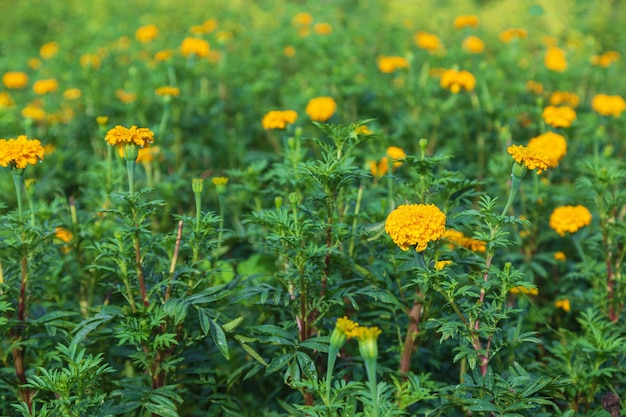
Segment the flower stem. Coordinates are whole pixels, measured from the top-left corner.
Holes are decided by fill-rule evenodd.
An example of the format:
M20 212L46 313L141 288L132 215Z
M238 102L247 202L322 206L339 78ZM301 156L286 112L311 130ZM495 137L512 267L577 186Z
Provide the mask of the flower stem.
M127 169L129 193L131 200L134 196L134 175L135 161L133 160L126 160Z
M13 170L13 177L16 194L16 196L18 207L18 217L21 223L23 217L23 204L22 200L23 180L23 170Z
M512 179L510 191L508 199L506 204L501 214L501 216L505 216L512 204L519 191L521 184L521 178L514 175L511 176Z
M372 410L371 417L378 417L378 396L376 376L376 359L366 359L365 363L372 400Z

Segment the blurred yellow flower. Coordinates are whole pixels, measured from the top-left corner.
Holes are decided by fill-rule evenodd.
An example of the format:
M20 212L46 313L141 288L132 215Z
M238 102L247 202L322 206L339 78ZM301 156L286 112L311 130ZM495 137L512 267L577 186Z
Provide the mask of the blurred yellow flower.
M68 88L70 89L66 89L63 93L63 97L68 100L75 100L80 98L82 94L82 91L78 88Z
M373 133L369 128L367 125L361 125L355 129L355 133L363 135L372 135Z
M219 25L217 20L213 18L212 18L205 20L202 25L203 29L204 29L204 33L208 34L214 31L218 28Z
M567 142L564 136L550 131L536 137L531 138L527 146L530 149L538 151L548 158L548 168L556 168L561 160L567 154Z
M9 165L13 168L21 169L26 168L27 165L34 165L43 160L45 151L39 140L35 139L30 139L25 135L20 135L16 138L4 139L0 139L0 166L5 167Z
M392 73L401 68L409 68L409 62L406 58L398 56L380 56L377 60L378 67L381 72L386 73Z
M155 40L159 33L157 26L153 24L149 24L141 27L137 29L135 33L135 37L139 42L144 43L149 43Z
M56 227L55 232L55 237L65 243L69 243L73 238L73 234L67 229L63 227Z
M55 41L46 43L40 47L40 52L39 50L40 55L43 60L47 60L51 58L55 55L57 54L60 49L60 46L58 42Z
M42 65L41 60L35 57L32 57L28 59L27 64L30 69L35 70L39 69L41 66Z
M524 286L516 286L518 287L511 288L509 292L512 294L522 294L536 296L538 295L538 289L536 288L528 288Z
M38 95L43 95L54 92L58 89L58 81L55 79L44 79L38 80L33 84L33 91Z
M537 169L537 174L540 174L542 171L548 169L549 159L539 151L519 145L513 145L508 147L507 152L512 155L513 159L519 164L525 166L529 170Z
M386 155L393 161L393 167L395 168L399 167L404 163L400 160L402 160L406 158L406 154L402 148L395 146L389 146L386 151Z
M293 17L292 22L294 25L307 26L311 25L313 22L313 17L311 14L304 12L300 12Z
M447 265L451 264L453 262L450 260L444 260L440 261L437 261L434 266L436 271L440 271L444 269Z
M83 54L80 58L79 62L80 62L81 67L86 68L88 68L99 69L101 65L101 60L99 56L95 54Z
M5 87L9 89L20 89L25 88L28 84L29 79L28 75L24 72L18 71L10 71L3 74L2 81Z
M599 114L603 116L608 116L619 117L624 110L626 110L626 103L622 97L618 95L597 94L593 97L591 105L593 110Z
M459 71L454 69L450 69L445 71L441 77L440 82L441 87L448 89L454 94L458 94L462 89L466 91L472 91L475 87L476 83L476 79L469 71L463 70Z
M562 106L558 107L554 106L548 106L544 108L542 113L542 117L545 123L555 128L561 127L566 128L570 126L577 119L576 113L573 109L567 106Z
M168 60L172 57L173 54L171 50L164 50L156 53L154 57L155 61L160 62Z
M544 63L547 69L557 72L564 72L567 68L567 63L564 50L560 48L556 47L549 47L546 52L544 59Z
M475 252L485 252L487 245L485 241L480 240L465 236L462 232L452 229L447 229L444 233L442 237L447 240L457 245L468 249ZM451 249L455 247L452 244Z
M106 133L105 140L110 146L122 146L128 144L134 144L140 147L146 146L154 142L154 134L149 128L138 128L135 126L128 128L118 125L111 129Z
M359 344L359 351L362 358L366 361L376 360L378 356L378 351L377 340L382 331L377 327L356 326L346 335L349 337L353 337L357 339Z
M475 54L479 54L483 52L485 47L485 42L478 37L473 35L470 35L463 40L462 45L463 49L470 53Z
M571 304L569 299L564 299L560 300L556 300L554 304L555 308L559 308L566 312L570 312L571 308Z
M193 55L199 57L208 57L210 49L210 45L209 42L203 39L191 37L186 37L182 42L180 48L182 56L189 57Z
M328 120L332 117L335 112L337 105L335 101L332 97L324 96L320 96L322 97L317 97L310 100L307 105L305 111L312 121L324 122Z
M373 177L379 178L387 174L389 166L388 158L383 156L379 162L375 161L369 161L370 172Z
M439 51L442 47L441 41L436 35L426 32L422 31L418 31L414 36L414 40L418 47L426 50L432 53Z
M296 111L292 110L286 110L282 111L278 110L274 110L269 112L263 117L262 121L262 125L265 130L281 129L285 129L288 124L293 124L297 119L298 115Z
M180 95L180 88L171 86L164 86L160 87L155 90L155 94L161 96L176 96L176 97Z
M12 107L16 104L12 98L8 92L4 91L0 92L0 109L3 109Z
M399 206L393 211L388 216L385 223L385 229L396 245L405 251L414 245L416 251L420 252L426 249L428 243L439 239L445 232L446 215L434 204L406 204Z
M617 51L608 51L603 54L598 56L595 55L591 57L591 63L596 66L600 66L605 68L610 66L614 62L618 61L622 55Z
M500 32L499 37L501 41L505 43L509 43L516 39L521 39L526 38L528 34L527 30L519 28L510 28Z
M136 93L128 92L124 90L120 89L117 89L115 94L118 99L124 103L127 104L131 103L135 101L137 97Z
M455 28L460 29L467 27L477 27L479 24L479 20L477 16L473 15L466 15L462 16L459 16L455 18L454 23Z
M284 47L283 52L285 56L290 58L296 55L296 50L293 46L289 45Z
M564 252L560 251L556 251L553 256L555 260L560 261L564 261L566 260L566 256Z
M527 81L525 86L527 91L529 91L537 95L541 95L544 91L544 87L542 83L532 80L528 80L530 81Z
M24 118L40 121L45 120L47 115L45 111L41 108L34 105L28 105L22 109L21 113Z
M313 28L314 32L319 35L328 35L333 32L332 31L332 26L328 23L316 23Z
M579 104L580 99L578 95L572 92L560 91L554 91L550 96L549 100L550 104L555 106L564 105L572 108L576 108Z
M566 232L574 233L583 227L589 225L592 219L592 216L589 210L585 207L581 205L573 206L568 205L555 208L550 216L549 223L550 227L561 236L564 236Z

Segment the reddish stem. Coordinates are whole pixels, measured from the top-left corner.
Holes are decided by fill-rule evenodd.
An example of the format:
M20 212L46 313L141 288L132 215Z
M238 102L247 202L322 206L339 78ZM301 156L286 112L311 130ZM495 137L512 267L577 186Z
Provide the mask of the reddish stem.
M419 330L419 324L423 307L422 303L416 300L408 314L409 318L409 323L406 336L400 364L400 371L403 375L410 371L411 357L416 345L416 341ZM422 295L418 289L417 294L419 300Z

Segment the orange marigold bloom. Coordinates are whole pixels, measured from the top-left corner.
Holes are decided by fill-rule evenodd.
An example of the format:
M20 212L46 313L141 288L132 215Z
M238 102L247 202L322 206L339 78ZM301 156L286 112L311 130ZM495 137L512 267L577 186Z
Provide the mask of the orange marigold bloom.
M448 265L452 264L452 261L450 260L444 260L440 261L437 261L434 265L436 271L440 271L442 270Z
M55 79L45 79L41 80L37 80L33 85L33 91L38 95L43 95L54 92L58 89L58 81Z
M385 223L385 229L394 242L401 249L407 251L409 247L414 246L416 251L420 252L426 249L428 243L439 239L445 232L446 215L434 204L406 204L399 206L393 211L388 216Z
M4 91L3 91L1 92L0 93L0 109L2 109L12 107L16 104L15 103L11 96L10 96L8 92Z
M571 303L569 299L561 299L563 300L559 300L555 301L554 306L555 304L555 308L560 308L564 311L566 312L570 312L571 308Z
M478 36L470 35L463 40L462 45L463 49L470 53L475 54L479 54L483 52L485 47L485 43Z
M124 90L120 89L117 89L115 94L118 99L124 103L127 104L131 103L135 101L137 97L136 93L128 92Z
M82 93L80 89L78 88L68 88L70 89L66 89L63 93L63 97L68 100L75 100L81 97Z
M60 49L60 46L58 42L54 41L52 42L48 42L41 46L40 51L40 55L42 59L47 60L57 54Z
M558 107L552 106L547 106L542 113L542 117L545 123L555 128L561 127L566 128L570 126L573 122L577 118L576 113L572 108L565 106Z
M559 134L552 132L547 132L531 139L526 147L541 152L548 160L548 168L556 168L561 160L567 153L567 143L565 137Z
M138 128L135 126L128 128L118 125L117 126L109 130L105 137L105 141L112 146L122 146L128 144L132 144L141 147L151 144L154 140L154 134L149 128Z
M599 114L605 116L610 116L619 117L624 110L626 110L626 103L622 97L618 95L597 94L593 97L591 105L593 110Z
M389 166L388 157L382 157L380 161L369 161L370 172L373 177L379 178L387 174Z
M332 31L332 26L328 23L316 23L313 28L314 32L319 35L328 35L333 32Z
M5 87L9 89L20 89L25 88L28 84L29 78L27 74L23 72L19 71L11 71L3 74L2 81Z
M180 88L171 86L163 86L161 87L160 87L155 90L155 94L161 96L179 96L180 94Z
M284 47L283 52L285 56L290 58L296 55L296 50L293 46L289 45Z
M324 122L331 118L335 112L337 105L335 101L332 97L324 96L320 96L322 97L317 97L310 100L307 105L305 111L310 118L314 121Z
M509 43L516 39L521 39L526 38L528 34L525 29L515 28L510 28L500 32L499 36L501 41L505 43Z
M475 87L476 83L476 79L469 71L463 70L459 71L452 69L445 71L441 77L440 82L441 87L448 89L454 94L458 94L462 88L467 91L472 91Z
M386 154L393 162L393 167L396 168L402 165L402 159L406 158L406 154L402 148L395 146L391 146L386 149Z
M566 232L574 233L583 227L589 225L592 219L592 216L589 210L585 207L581 205L575 206L563 206L555 208L550 216L549 223L550 227L561 236L564 236Z
M462 16L459 16L455 18L454 23L455 28L460 29L467 27L477 27L479 24L479 20L477 16L473 15L466 15Z
M447 229L442 237L460 246L468 249L475 252L485 252L487 243L484 241L465 236L462 232L455 230L451 229Z
M55 237L65 243L69 243L73 238L73 234L67 229L63 227L56 227L55 232Z
M537 95L541 95L544 91L544 87L542 83L534 81L535 80L530 80L526 82L526 90L527 90Z
M38 121L46 120L47 113L41 108L34 105L29 105L22 109L21 113L24 118L30 119Z
M285 129L288 124L293 124L297 119L298 115L296 111L292 110L287 110L283 111L277 110L268 112L263 118L262 121L262 125L265 130L281 129Z
M172 53L173 54L171 50L164 50L156 53L154 57L155 61L160 62L168 60L172 57Z
M300 12L293 17L292 22L294 25L307 26L311 25L313 21L313 17L310 13Z
M0 166L7 167L9 164L12 168L23 169L28 165L34 165L38 162L42 161L44 156L45 151L39 140L35 139L29 139L24 135L20 135L16 138L4 139L0 139Z
M565 253L561 251L556 251L553 256L555 260L560 261L564 261L567 259Z
M537 174L540 174L542 171L548 169L549 159L539 151L519 145L513 145L508 147L507 152L512 155L513 159L519 164L525 166L529 170L537 169Z
M436 52L442 48L441 40L436 35L426 32L422 31L418 31L414 36L414 40L418 47L426 50L432 53Z
M579 104L580 100L578 95L572 92L560 91L554 91L550 96L550 104L555 106L564 105L568 106L572 108L576 108Z
M544 57L544 63L547 69L557 72L564 72L567 68L567 63L564 50L560 48L555 47L548 48Z
M516 286L518 287L511 288L509 292L512 294L524 294L528 295L537 296L538 294L538 289L536 288L528 288L524 286Z
M146 146L138 150L136 161L138 163L148 163L154 160L155 156L158 156L160 152L160 147L156 146ZM118 150L120 157L124 158L124 147L119 145Z
M377 62L379 70L384 73L392 73L401 68L409 68L409 62L406 58L399 56L382 56L378 58Z
M137 29L135 33L135 37L139 42L144 43L149 43L155 40L159 33L157 26L153 24L149 24L141 27Z
M95 54L83 54L80 58L79 62L80 62L81 67L85 68L89 68L90 67L94 69L96 69L100 68L101 64L101 60L99 56Z
M600 66L605 68L610 66L614 62L618 61L621 56L619 52L615 51L608 51L603 54L599 56L591 56L591 63L596 66Z
M210 50L210 46L209 42L203 39L191 37L186 37L182 42L180 48L182 55L186 57L189 57L193 55L200 57L208 57Z

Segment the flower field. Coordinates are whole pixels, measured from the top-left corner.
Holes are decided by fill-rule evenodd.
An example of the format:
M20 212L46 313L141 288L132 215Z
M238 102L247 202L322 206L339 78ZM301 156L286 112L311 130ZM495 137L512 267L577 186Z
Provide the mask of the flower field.
M626 11L617 1L450 0L204 1L185 5L169 0L116 2L44 1L0 2L6 22L0 29L0 194L0 416L266 416L361 417L405 416L620 416L626 408L626 267L625 65Z

